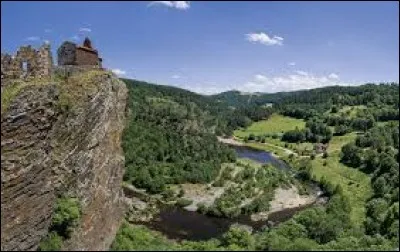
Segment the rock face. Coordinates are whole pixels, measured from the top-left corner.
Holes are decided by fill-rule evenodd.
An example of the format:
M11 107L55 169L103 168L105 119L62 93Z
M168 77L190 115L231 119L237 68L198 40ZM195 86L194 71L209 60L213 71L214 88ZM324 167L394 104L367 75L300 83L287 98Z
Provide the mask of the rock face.
M101 71L90 71L90 73L81 73L65 83L51 83L25 86L13 100L1 118L1 250L36 250L40 241L47 233L51 220L56 199L59 195L70 195L79 199L82 210L82 216L78 226L72 234L71 238L64 243L63 250L106 250L110 245L123 217L123 193L121 187L124 165L124 159L121 144L121 136L125 122L125 109L127 94L126 85L110 73ZM74 96L67 92L76 92Z

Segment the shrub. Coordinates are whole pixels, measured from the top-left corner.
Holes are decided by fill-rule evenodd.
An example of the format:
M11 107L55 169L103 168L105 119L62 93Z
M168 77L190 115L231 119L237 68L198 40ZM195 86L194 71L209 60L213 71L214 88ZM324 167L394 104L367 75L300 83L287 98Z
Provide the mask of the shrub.
M55 232L53 231L48 234L45 239L41 241L39 245L39 251L60 251L63 241L62 237Z
M60 235L68 239L71 232L73 228L76 226L81 215L80 210L79 202L77 198L60 197L62 198L57 199L55 213L52 220L51 230L55 231Z
M174 198L175 194L173 190L171 189L167 189L167 190L161 193L161 194L164 198L164 199L168 200L172 200Z
M198 212L202 214L206 214L208 211L207 207L204 203L200 203L196 206L198 207L197 210Z
M255 135L252 133L251 133L248 138L249 141L255 140Z
M58 251L60 250L64 240L69 238L71 233L73 229L78 223L78 221L81 216L81 212L78 198L61 197L57 199L54 213L48 235L40 242L39 247L39 251Z
M181 199L178 199L176 204L180 207L185 207L191 204L192 204L193 201L188 199L183 198L179 198Z
M182 188L179 190L178 197L180 197L184 196L184 190Z

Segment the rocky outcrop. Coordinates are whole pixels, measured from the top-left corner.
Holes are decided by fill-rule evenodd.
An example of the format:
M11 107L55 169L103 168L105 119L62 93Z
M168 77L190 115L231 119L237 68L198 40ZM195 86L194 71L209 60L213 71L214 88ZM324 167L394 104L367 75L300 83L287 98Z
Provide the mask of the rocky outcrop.
M26 85L12 101L6 111L1 117L1 250L36 250L40 241L46 234L50 225L56 198L61 195L70 195L79 198L82 211L82 216L79 224L72 234L71 238L65 242L63 250L106 250L112 242L123 215L123 193L121 187L124 165L124 159L121 144L121 137L124 125L127 90L124 83L111 73L102 71L88 71L69 78L64 82Z

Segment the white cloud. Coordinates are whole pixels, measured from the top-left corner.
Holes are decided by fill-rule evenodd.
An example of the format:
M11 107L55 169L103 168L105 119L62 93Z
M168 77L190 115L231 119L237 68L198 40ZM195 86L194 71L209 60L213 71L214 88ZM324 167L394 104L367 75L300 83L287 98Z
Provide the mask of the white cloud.
M339 79L339 76L337 74L333 73L329 74L328 78L333 79Z
M120 69L116 68L118 69L112 69L112 72L116 74L117 75L126 75L126 71L124 71Z
M295 73L286 75L278 76L271 76L271 77L259 74L255 75L252 80L247 82L242 86L237 89L248 92L266 92L270 93L284 91L289 91L305 89L309 89L327 86L340 85L349 85L349 83L344 83L339 81L339 77L335 74L331 74L327 76L322 75L318 76L313 74L302 71L295 71Z
M80 39L78 35L75 35L71 37L72 40L77 41Z
M266 45L283 45L283 38L279 36L275 36L275 35L271 38L270 36L265 33L261 32L262 33L254 33L246 34L246 39L251 42L255 43L257 42Z
M89 28L83 27L79 29L79 32L89 32L93 31Z
M31 41L36 41L40 40L40 38L36 36L29 36L31 37L27 37L26 40Z
M294 71L299 75L308 76L308 73L304 71Z
M53 31L50 29L45 29L44 31L45 33L49 33Z
M259 82L261 82L267 80L267 77L263 75L259 74L258 74L256 75L255 76L255 80Z
M296 62L289 62L288 65L291 66L295 66L296 64Z
M182 77L180 75L174 74L176 75L172 75L171 78L175 79L179 79Z
M189 9L190 7L190 1L152 1L148 6L158 5L162 5L173 8L180 9Z
M50 42L51 41L47 40L42 41L46 44L50 44Z

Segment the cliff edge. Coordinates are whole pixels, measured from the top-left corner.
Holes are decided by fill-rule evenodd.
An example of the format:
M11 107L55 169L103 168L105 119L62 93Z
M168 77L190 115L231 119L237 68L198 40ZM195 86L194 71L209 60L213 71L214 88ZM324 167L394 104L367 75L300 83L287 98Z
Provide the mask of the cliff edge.
M121 146L121 137L125 122L127 91L126 85L110 72L98 70L92 70L75 74L69 77L59 77L46 81L33 80L29 82L15 81L2 89L1 118L1 250L36 250L41 240L45 238L52 223L57 199L61 197L74 197L78 200L81 213L78 223L67 240L62 245L62 250L108 250L123 217L123 194L121 186L124 169L124 158Z

